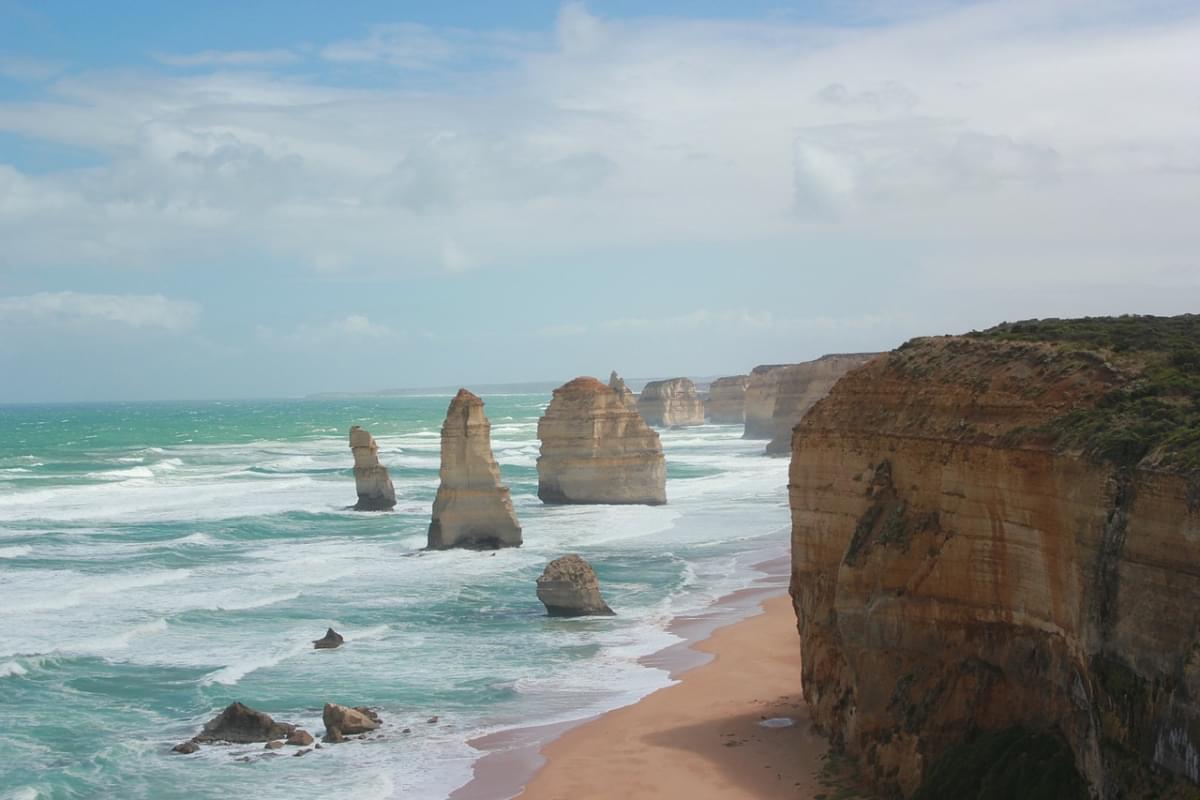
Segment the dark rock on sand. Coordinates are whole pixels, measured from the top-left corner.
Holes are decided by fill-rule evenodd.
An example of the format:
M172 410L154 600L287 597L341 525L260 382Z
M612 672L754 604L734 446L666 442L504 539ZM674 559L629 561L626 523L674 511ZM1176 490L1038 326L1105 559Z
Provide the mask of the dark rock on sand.
M342 645L344 641L344 637L331 628L328 628L326 634L321 638L313 641L314 649L333 649Z
M268 715L250 708L239 702L235 702L226 708L216 717L206 724L201 732L193 741L198 742L219 742L242 743L264 742L288 737L295 730L295 726L287 723L278 723Z

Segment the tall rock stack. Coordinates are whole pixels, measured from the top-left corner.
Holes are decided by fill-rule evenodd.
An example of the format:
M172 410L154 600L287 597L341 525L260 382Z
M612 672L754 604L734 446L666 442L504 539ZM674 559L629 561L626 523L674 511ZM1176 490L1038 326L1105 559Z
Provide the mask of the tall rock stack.
M485 415L483 400L466 389L461 389L450 403L441 434L441 452L440 485L433 505L432 520L428 533L428 548L433 549L463 548L488 549L522 545L522 535L511 501L509 489L501 484L499 468L491 449L490 424Z
M659 437L636 410L629 408L618 394L594 377L579 377L554 390L552 401L538 424L541 454L537 462L539 481L538 496L543 502L553 504L662 504L666 502L665 484L666 468Z
M378 446L369 432L358 426L354 426L350 429L349 438L354 460L354 471L358 501L353 509L360 511L391 510L396 504L395 491L386 467L381 465L378 458Z
M613 390L622 400L625 405L636 410L638 403L636 395L628 387L623 379L622 379L614 369L610 375L609 388Z
M744 439L771 439L774 435L774 410L780 382L787 368L795 365L785 364L781 365L762 365L754 367L749 377L744 396Z
M864 364L879 354L875 353L857 354L831 354L812 361L789 366L780 371L772 417L773 435L765 450L769 455L788 455L791 451L792 429L819 400L826 396L841 377L851 370Z
M719 378L711 384L706 409L706 415L710 422L717 424L743 424L745 419L745 398L748 376L740 375Z
M667 380L650 382L643 389L637 403L638 410L649 424L661 427L678 427L704 424L704 405L696 390L694 382L687 378L675 378Z

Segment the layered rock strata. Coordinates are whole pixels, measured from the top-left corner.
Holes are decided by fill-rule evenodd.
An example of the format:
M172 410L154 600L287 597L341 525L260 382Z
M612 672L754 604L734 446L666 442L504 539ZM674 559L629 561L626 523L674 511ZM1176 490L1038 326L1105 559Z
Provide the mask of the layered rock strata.
M638 403L637 397L615 370L610 375L609 388L613 390L622 400L625 405L630 408L636 410Z
M378 458L378 446L369 432L358 426L354 426L349 430L350 445L354 458L354 471L358 501L354 507L355 510L364 511L391 510L396 504L395 491L386 467L381 465Z
M537 581L537 596L546 608L548 616L560 617L597 616L611 616L615 614L602 597L597 576L591 565L578 555L570 554L550 561Z
M428 532L428 547L433 550L460 547L476 549L495 549L500 547L521 546L522 537L508 489L501 484L499 467L493 455L490 438L490 424L484 412L484 402L466 389L460 389L449 405L441 436L440 483L433 507L432 519Z
M755 366L749 375L743 401L744 415L744 428L743 439L771 439L774 434L774 411L779 382L787 368L795 365L785 364Z
M554 390L552 401L538 424L541 453L537 462L539 482L538 495L544 503L656 504L666 503L666 467L658 434L650 428L640 414L627 406L616 392L593 377L579 377Z
M786 455L790 453L792 429L819 400L826 396L840 378L852 369L858 367L880 354L876 353L859 354L837 354L827 355L815 360L786 367L778 371L771 423L772 437L766 448L767 453L773 455Z
M795 428L790 473L793 565L791 587L804 654L802 682L815 722L860 761L879 788L890 796L911 796L943 754L976 732L1025 730L1064 741L1092 792L1103 798L1194 797L1200 770L1200 473L1197 460L1200 411L1200 352L1194 346L1199 323L1169 356L1153 350L1161 336L1145 334L1151 350L1137 351L1138 332L1111 341L1098 333L1053 340L1057 326L1004 329L973 336L916 340L845 375ZM1093 330L1059 323L1067 333Z
M718 378L711 384L705 410L706 416L710 422L718 424L743 424L745 420L745 397L749 376L745 375Z
M647 383L638 397L637 409L649 424L661 427L678 427L704 424L704 404L697 392L694 382L687 378L676 378Z

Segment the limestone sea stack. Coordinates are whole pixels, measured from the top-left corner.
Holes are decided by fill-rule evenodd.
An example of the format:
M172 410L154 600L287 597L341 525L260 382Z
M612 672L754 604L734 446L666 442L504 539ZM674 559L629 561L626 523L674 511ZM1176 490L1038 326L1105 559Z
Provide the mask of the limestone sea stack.
M774 409L780 380L790 364L776 364L755 366L749 376L744 396L744 428L743 439L771 439L774 434Z
M1094 797L1102 800L1197 797L1200 780L1200 337L1200 315L1027 321L964 336L917 339L846 374L794 429L789 479L792 526L792 592L804 656L801 679L814 722L849 752L886 797L960 797L973 769L986 770L993 791L975 797Z
M711 385L705 410L708 421L717 424L743 424L745 419L745 395L749 377L744 375L717 378Z
M826 396L840 378L851 370L860 366L880 354L877 353L857 354L836 354L826 355L815 360L786 367L779 371L772 417L773 436L765 449L769 455L790 455L792 429L816 402Z
M354 509L360 511L368 511L391 510L396 504L395 491L386 467L381 465L378 458L378 446L369 432L358 426L353 426L350 430L350 445L354 458L354 471L358 501Z
M538 497L549 504L662 504L666 502L666 467L659 437L637 411L628 407L617 393L593 377L579 377L556 389L550 404L537 426L542 451L537 462L539 482Z
M637 397L615 370L610 373L609 387L620 397L625 405L636 410L638 405Z
M605 603L600 593L599 582L594 570L589 563L578 555L570 554L551 561L537 580L537 596L546 608L548 616L559 617L596 616L612 616L616 613Z
M509 489L501 484L499 467L493 455L490 439L490 424L485 414L483 400L466 389L461 389L450 403L441 433L441 454L440 483L433 507L432 519L428 533L428 548L433 549L463 548L488 549L522 545L522 535L511 500Z
M642 416L649 424L661 427L680 427L704 424L704 405L696 390L695 385L692 380L683 377L666 380L649 382L643 389L638 399L637 407Z

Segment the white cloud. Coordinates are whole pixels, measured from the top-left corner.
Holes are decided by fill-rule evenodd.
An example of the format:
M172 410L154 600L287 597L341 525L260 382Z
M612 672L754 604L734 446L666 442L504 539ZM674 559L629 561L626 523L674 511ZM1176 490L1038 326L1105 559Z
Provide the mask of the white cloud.
M48 80L64 71L66 64L60 61L33 58L10 54L0 54L0 75L14 80L26 82L39 82Z
M263 342L289 346L321 346L356 345L371 342L381 344L406 339L406 334L395 330L388 325L371 321L366 315L351 314L344 317L319 323L301 323L290 331L280 333L267 326L260 326L257 330L258 338Z
M69 292L43 292L22 296L0 297L0 322L27 324L75 325L89 323L117 324L134 328L158 328L175 331L191 328L200 313L200 307L193 302L172 300L161 295L107 294L89 294Z
M76 73L59 79L38 100L0 102L0 130L100 154L104 166L34 175L0 163L0 269L52 265L223 263L260 257L331 271L455 271L554 259L604 248L770 242L801 248L813 234L906 242L917 258L1016 243L1027 252L1062 252L1063 273L1087 279L1086 263L1115 252L1142 253L1124 269L1128 279L1147 280L1200 250L1200 231L1193 223L1200 186L1200 122L1194 78L1200 71L1200 19L1193 13L1165 27L1107 4L1081 17L1077 3L975 3L860 27L828 28L780 17L762 23L673 19L608 20L573 2L562 7L553 33L542 37L401 25L374 27L361 39L328 43L316 51L329 69L379 70L364 87L267 70L298 50L204 53L165 57L194 71ZM423 70L418 92L396 70ZM1020 265L1000 278L1020 280Z

